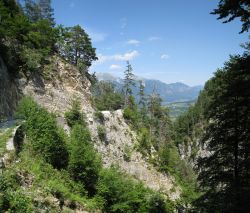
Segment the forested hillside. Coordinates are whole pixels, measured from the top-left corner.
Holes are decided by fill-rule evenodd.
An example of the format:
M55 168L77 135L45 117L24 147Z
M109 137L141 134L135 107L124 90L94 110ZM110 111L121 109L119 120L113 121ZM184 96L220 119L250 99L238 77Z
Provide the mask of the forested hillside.
M169 108L163 105L163 100L156 90L147 93L144 82L136 80L132 64L128 60L124 72L122 90L117 90L112 82L98 81L95 74L89 74L89 68L98 58L88 33L79 25L68 27L56 24L50 0L27 0L23 1L7 0L0 0L0 160L0 212L148 212L152 213L183 212L248 212L250 208L250 164L249 159L250 123L250 70L249 41L244 44L244 54L230 56L224 66L216 71L211 79L207 81L196 102L189 107L187 111L174 120L170 118ZM237 17L241 17L242 33L249 31L249 1L225 1L221 0L217 8L211 13L219 15L219 19L228 18L226 22L232 21Z

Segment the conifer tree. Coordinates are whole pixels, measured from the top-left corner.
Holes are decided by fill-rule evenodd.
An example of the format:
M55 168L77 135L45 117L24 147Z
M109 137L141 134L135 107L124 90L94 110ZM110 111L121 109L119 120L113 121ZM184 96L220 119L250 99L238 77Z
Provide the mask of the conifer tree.
M127 68L124 73L124 84L123 89L125 97L125 107L130 105L129 101L131 96L132 96L132 87L135 86L135 83L133 71L131 64L130 64L128 60L127 63Z
M92 62L98 59L95 52L95 48L92 47L91 39L85 31L86 30L82 29L80 25L77 25L73 27L63 28L61 25L59 28L61 36L62 37L58 43L59 52L61 56L62 56L71 63L79 68L80 71L86 71L86 70L90 65L91 67Z
M210 121L204 137L203 142L208 144L208 151L210 155L199 160L199 166L200 170L199 177L199 181L205 192L203 196L197 201L200 211L205 212L248 212L250 208L249 198L250 196L250 154L250 92L249 88L250 82L250 55L244 55L231 57L229 62L225 64L224 68L217 71L214 78L205 87L210 97L209 105L205 113L206 117Z
M145 89L145 86L143 82L142 81L141 79L139 82L139 105L142 109L143 108L146 106Z
M212 13L211 14L219 15L218 19L224 19L223 23L227 23L232 21L236 18L240 18L240 20L242 23L242 29L240 33L247 32L250 26L250 1L248 0L220 0L218 6L218 8L214 9Z
M53 9L51 6L51 0L41 0L37 1L31 0L25 0L24 9L24 10L28 17L31 22L37 22L43 19L47 19L52 27L55 23L54 22L53 14L54 16Z

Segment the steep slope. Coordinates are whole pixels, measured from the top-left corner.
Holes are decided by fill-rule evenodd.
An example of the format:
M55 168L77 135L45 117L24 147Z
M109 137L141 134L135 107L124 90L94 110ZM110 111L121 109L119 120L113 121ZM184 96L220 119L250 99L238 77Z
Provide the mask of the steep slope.
M122 110L118 110L113 112L107 111L102 112L104 118L102 122L98 121L98 119L94 118L92 114L88 114L88 121L90 129L92 133L93 141L95 141L96 148L102 156L103 162L105 166L117 165L123 170L137 179L143 182L145 185L154 190L163 192L166 195L172 200L175 200L180 198L181 191L179 187L175 186L175 182L173 177L163 174L159 172L143 158L141 154L136 149L137 141L137 137L135 133L130 128L126 123L124 119ZM98 136L98 127L101 126L106 129L106 137L104 140L100 140Z
M88 79L72 66L55 55L51 60L49 64L44 67L44 71L41 73L33 73L27 78L17 79L14 84L18 91L13 106L13 110L6 113L9 115L13 115L16 103L23 95L27 95L31 96L41 105L58 116L58 121L67 129L63 117L65 112L68 111L71 106L72 100L76 99L79 101L81 109L87 116L88 123L96 149L101 153L104 165L109 166L113 164L117 165L123 170L137 179L142 181L145 185L154 190L161 191L172 200L180 199L181 190L176 184L173 177L161 174L151 165L144 160L141 154L135 150L137 143L137 136L126 123L120 110L113 112L102 112L104 116L104 120L103 124L95 118L95 111L91 105L90 83ZM99 139L98 134L98 125L104 125L106 129L106 141L104 142ZM125 160L125 154L131 155L129 160ZM7 100L2 100L1 103L6 105Z
M0 55L0 120L2 116L3 117L8 117L12 115L16 107L18 101L21 97L21 91L19 88L19 84L20 84L18 79L13 79L11 75L8 72L7 68L2 59Z

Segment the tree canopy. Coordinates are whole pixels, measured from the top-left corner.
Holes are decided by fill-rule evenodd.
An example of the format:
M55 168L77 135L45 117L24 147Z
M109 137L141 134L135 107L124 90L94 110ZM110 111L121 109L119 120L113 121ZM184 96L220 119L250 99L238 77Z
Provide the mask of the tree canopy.
M250 26L250 4L249 0L220 0L217 8L213 10L212 14L219 15L218 19L224 19L226 20L222 22L225 23L227 23L232 21L236 18L240 18L240 20L242 23L242 28L240 32L241 33L248 31L248 30Z
M250 190L249 180L250 176L250 157L249 159L250 148L249 144L250 138L250 93L249 89L250 81L250 55L244 55L242 56L234 56L230 58L229 62L225 63L224 68L218 70L210 81L210 87L204 86L208 90L208 94L211 98L208 107L205 113L210 122L203 139L203 143L208 143L208 150L210 155L199 160L199 165L200 171L199 176L199 180L205 191L204 195L200 198L198 202L203 212L248 212L250 206L249 202Z

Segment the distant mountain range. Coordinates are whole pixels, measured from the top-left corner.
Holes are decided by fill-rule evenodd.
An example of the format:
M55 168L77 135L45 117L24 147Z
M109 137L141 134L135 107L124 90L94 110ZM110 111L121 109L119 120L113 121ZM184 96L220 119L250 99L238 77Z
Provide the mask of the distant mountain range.
M152 94L153 91L157 92L161 97L163 101L163 104L171 103L176 102L184 102L193 100L197 99L198 96L200 91L203 87L201 85L195 86L189 86L183 83L179 82L167 84L158 80L141 78L140 77L136 77L136 81L137 81L136 85L133 89L133 93L137 98L139 91L139 80L142 80L145 86L145 94L148 95ZM109 73L96 73L98 80L108 81L113 83L116 87L116 89L121 90L123 85L123 79L114 76Z

